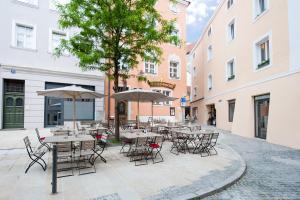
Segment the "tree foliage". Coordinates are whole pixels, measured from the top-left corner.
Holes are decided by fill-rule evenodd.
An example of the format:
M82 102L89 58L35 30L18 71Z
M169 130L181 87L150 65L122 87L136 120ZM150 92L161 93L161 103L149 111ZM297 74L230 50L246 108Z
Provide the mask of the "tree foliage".
M167 43L171 42L176 44L180 43L178 37L172 33L175 31L174 20L165 20L155 8L156 0L72 0L67 5L58 5L60 13L60 18L59 23L62 28L73 28L78 31L68 39L62 41L61 45L57 50L58 55L66 50L79 59L79 66L85 70L96 69L106 72L110 70L112 74L126 75L132 68L136 67L140 60L148 60L159 64L162 52L160 47L162 43Z
M173 43L177 45L180 42L176 34L175 20L167 20L154 8L158 0L72 0L64 5L58 5L60 16L59 23L62 29L73 29L76 31L67 39L62 40L61 45L55 50L58 56L62 54L66 51L79 59L79 66L85 70L99 70L106 73L110 79L114 79L114 89L117 93L119 79L125 80L131 77L130 73L137 65L140 61L145 60L159 64L162 54L161 45L164 43ZM116 127L119 127L119 120L116 103L115 108L115 117ZM119 129L116 129L117 138L119 138ZM145 80L145 78L136 76L140 80Z

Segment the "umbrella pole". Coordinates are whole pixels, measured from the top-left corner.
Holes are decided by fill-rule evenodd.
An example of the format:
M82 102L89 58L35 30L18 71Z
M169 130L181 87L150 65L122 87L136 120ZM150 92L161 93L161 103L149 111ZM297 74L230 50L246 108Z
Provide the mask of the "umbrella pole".
M153 113L153 100L152 102L151 110L152 116L152 128L154 124Z
M73 97L73 128L75 132L75 126L76 112L76 106L75 97Z
M138 110L137 115L137 129L139 129L139 99L138 101L138 108L137 112Z

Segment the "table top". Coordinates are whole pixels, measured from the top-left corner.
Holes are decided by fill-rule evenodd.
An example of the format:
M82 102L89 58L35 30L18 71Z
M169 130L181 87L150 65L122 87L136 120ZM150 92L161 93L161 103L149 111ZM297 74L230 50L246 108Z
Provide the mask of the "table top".
M87 128L86 129L86 130L91 131L103 130L107 130L109 128L103 127L96 127L90 128L91 127Z
M48 143L52 143L69 142L78 142L87 141L91 141L96 140L90 135L73 135L71 136L55 136L45 137L44 141L43 142Z
M144 132L124 132L122 133L121 131L121 136L127 139L145 138L150 137L162 137L162 136L156 133L152 132L142 133Z
M186 130L182 130L178 129L180 130L175 130L172 132L180 133L188 135L200 135L206 133L211 133L214 131L208 130L202 130L192 131Z

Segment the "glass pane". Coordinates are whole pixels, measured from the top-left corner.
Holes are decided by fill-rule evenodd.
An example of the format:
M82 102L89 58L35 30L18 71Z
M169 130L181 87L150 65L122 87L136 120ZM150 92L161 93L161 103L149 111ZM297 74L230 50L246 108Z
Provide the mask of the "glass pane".
M16 101L16 106L21 106L19 107L23 106L23 99L21 98L17 98Z
M6 100L6 106L13 106L13 98L12 97L8 97Z

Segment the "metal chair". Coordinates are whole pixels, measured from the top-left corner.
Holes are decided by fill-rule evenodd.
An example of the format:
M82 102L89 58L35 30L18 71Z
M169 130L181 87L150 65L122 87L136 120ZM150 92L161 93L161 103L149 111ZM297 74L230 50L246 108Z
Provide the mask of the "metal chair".
M27 173L30 168L31 167L36 163L37 163L42 167L44 171L46 170L47 166L45 162L42 158L45 154L46 152L44 148L42 148L42 146L35 151L32 150L31 143L28 136L27 136L23 138L28 155L31 160L31 161L26 170L25 169L25 174ZM42 163L40 162L38 161L42 161Z
M156 137L154 141L154 143L150 143L149 145L151 158L152 158L153 164L161 162L165 161L164 160L161 153L162 148L164 139L162 138L164 137ZM155 160L157 157L158 156L160 157L159 161L155 161Z
M94 163L95 159L94 158L95 150L94 152L95 146L95 141L82 141L80 147L80 153L78 163L79 175L94 173L96 172L96 169ZM81 173L82 168L83 169L93 169L93 171L85 172L86 173ZM83 165L80 164L83 163Z
M95 162L98 157L105 163L107 162L105 158L102 155L102 154L106 147L107 143L108 135L107 133L102 133L104 134L98 135L94 138L96 138L96 143L95 147L93 151L94 151L95 155L93 159L93 163L95 163Z
M50 145L42 141L46 138L44 137L40 137L39 131L38 128L35 128L35 130L39 143L40 141L41 146L46 147L50 152L51 150L51 149Z
M216 146L219 135L219 133L213 133L212 135L210 144L208 148L210 156L211 155L217 155L218 153L215 148L215 146ZM215 153L211 153L211 149L212 151Z
M130 157L130 162L135 162L135 166L146 165L148 164L148 160L149 152L147 144L147 138L136 138L135 143L133 146L131 151L129 155ZM137 162L139 161L145 161L143 164L143 162L139 164Z
M73 162L74 164L73 156L72 152L73 148L72 142L62 142L60 143L56 143L57 149L57 172L61 172L71 171L71 173L69 174L58 175L57 178L60 178L74 175L74 169Z
M205 135L204 133L200 139L198 145L196 142L196 146L193 152L194 153L196 153L198 151L201 155L201 157L205 157L210 155L209 152L209 148L211 140L212 134L213 133L205 133ZM204 154L206 153L207 155Z

